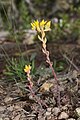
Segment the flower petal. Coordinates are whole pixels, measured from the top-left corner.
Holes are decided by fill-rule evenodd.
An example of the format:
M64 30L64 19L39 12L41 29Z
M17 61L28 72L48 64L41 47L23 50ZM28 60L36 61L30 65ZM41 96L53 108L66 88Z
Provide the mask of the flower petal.
M40 23L40 27L44 27L44 25L45 25L47 21L42 20Z
M45 31L49 31L50 30L51 22L52 21L50 21L46 23L45 27Z

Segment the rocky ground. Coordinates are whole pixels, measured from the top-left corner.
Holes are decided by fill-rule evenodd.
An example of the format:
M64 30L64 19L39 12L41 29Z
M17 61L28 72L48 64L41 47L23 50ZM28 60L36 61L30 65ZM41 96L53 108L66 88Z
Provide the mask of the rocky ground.
M49 83L54 84L51 88L49 88L51 90L46 89L46 84L45 84L44 88L43 85L40 87L40 91L42 88L44 89L41 91L40 92L40 97L42 101L40 106L39 101L38 103L34 101L34 98L30 97L31 95L30 96L26 95L27 96L22 96L20 95L20 91L18 87L17 87L15 83L9 83L1 80L0 83L0 119L3 120L41 120L39 119L44 120L79 120L80 118L80 81L79 81L80 78L79 76L76 76L76 79L72 78L72 79L71 83L67 77L64 81L61 81L60 79L60 106L57 106L56 99L55 86L56 86L54 82L50 82L53 81L50 79L46 80L47 86ZM76 80L79 80L78 86L77 85ZM47 107L45 105L46 103ZM42 83L44 84L43 81ZM47 87L48 88L48 86Z
M68 69L71 65L72 67L68 73L63 72L58 74L57 76L59 81L59 87L58 87L60 94L60 98L57 97L59 97L56 93L56 84L54 78L50 76L41 76L36 80L34 82L35 86L34 87L34 91L36 90L37 101L36 99L35 101L35 97L33 98L30 93L22 95L20 90L14 81L11 82L6 80L8 79L2 74L4 71L4 66L5 60L3 59L3 55L4 56L2 51L0 48L0 68L1 66L0 74L1 72L0 78L1 76L0 85L0 120L80 120L80 70L79 68L80 64L79 60L80 61L79 55L80 47L78 44L63 44L59 45L54 43L55 44L50 43L52 44L48 44L48 48L50 51L50 55L53 55L53 59L54 57L57 59L61 58L63 52L67 53L69 57L65 58L69 63ZM37 50L38 53L36 60L38 60L38 64L40 64L42 61L41 56L43 56L41 51L40 54L36 47L36 45L31 45L33 46L27 46L27 52L24 51L23 47L21 47L23 51L24 55L29 53ZM15 52L13 52L16 45L15 43L10 43L9 42L8 46L7 48L7 44L3 44L0 46L5 47L6 51L9 52L8 56L14 56L12 55L19 51L17 50L19 49L15 49ZM71 63L70 58L72 58L74 59ZM9 43L10 45L10 47L9 48ZM31 48L31 52L30 50ZM60 100L60 104L59 102Z

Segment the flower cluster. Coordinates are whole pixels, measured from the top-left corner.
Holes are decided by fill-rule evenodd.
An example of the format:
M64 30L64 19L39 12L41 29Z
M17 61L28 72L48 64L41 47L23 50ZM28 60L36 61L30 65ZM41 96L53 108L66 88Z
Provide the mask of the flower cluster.
M29 87L32 92L33 83L31 79L31 75L30 74L31 70L31 66L29 65L25 65L24 71L27 75L27 78L29 82Z
M31 24L33 30L37 30L36 31L41 33L41 37L40 35L38 35L38 39L42 42L42 45L44 49L46 48L46 44L47 40L45 35L45 31L46 32L51 30L50 25L51 27L51 21L45 21L43 20L40 22L37 20L32 23Z
M24 72L29 73L30 73L31 67L30 65L25 65Z
M43 19L40 23L37 19L36 22L35 20L32 24L31 22L32 29L37 31L40 32L43 30L44 31L50 31L51 29L50 30L51 21L44 21Z

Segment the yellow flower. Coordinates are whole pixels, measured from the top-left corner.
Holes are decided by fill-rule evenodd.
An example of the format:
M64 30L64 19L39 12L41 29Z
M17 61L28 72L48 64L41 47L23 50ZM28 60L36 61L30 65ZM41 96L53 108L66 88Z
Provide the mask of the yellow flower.
M39 21L37 20L32 23L31 24L33 30L38 30L36 31L40 32L40 28Z
M47 21L42 20L40 23L40 27L44 28L45 25Z
M40 22L37 20L32 23L31 24L33 30L37 30L38 32L42 32L42 30L45 31L50 31L51 29L50 30L51 22L52 21L45 21L43 20Z
M31 66L29 65L25 65L24 71L27 73L31 70Z
M48 21L45 26L45 31L50 31L51 29L50 30L51 22L52 21Z

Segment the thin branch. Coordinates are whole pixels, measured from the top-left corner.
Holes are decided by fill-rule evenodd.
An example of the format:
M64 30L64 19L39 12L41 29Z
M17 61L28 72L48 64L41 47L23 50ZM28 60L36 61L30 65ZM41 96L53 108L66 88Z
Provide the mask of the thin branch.
M78 71L79 71L79 68L67 57L64 53L63 56L74 68Z

